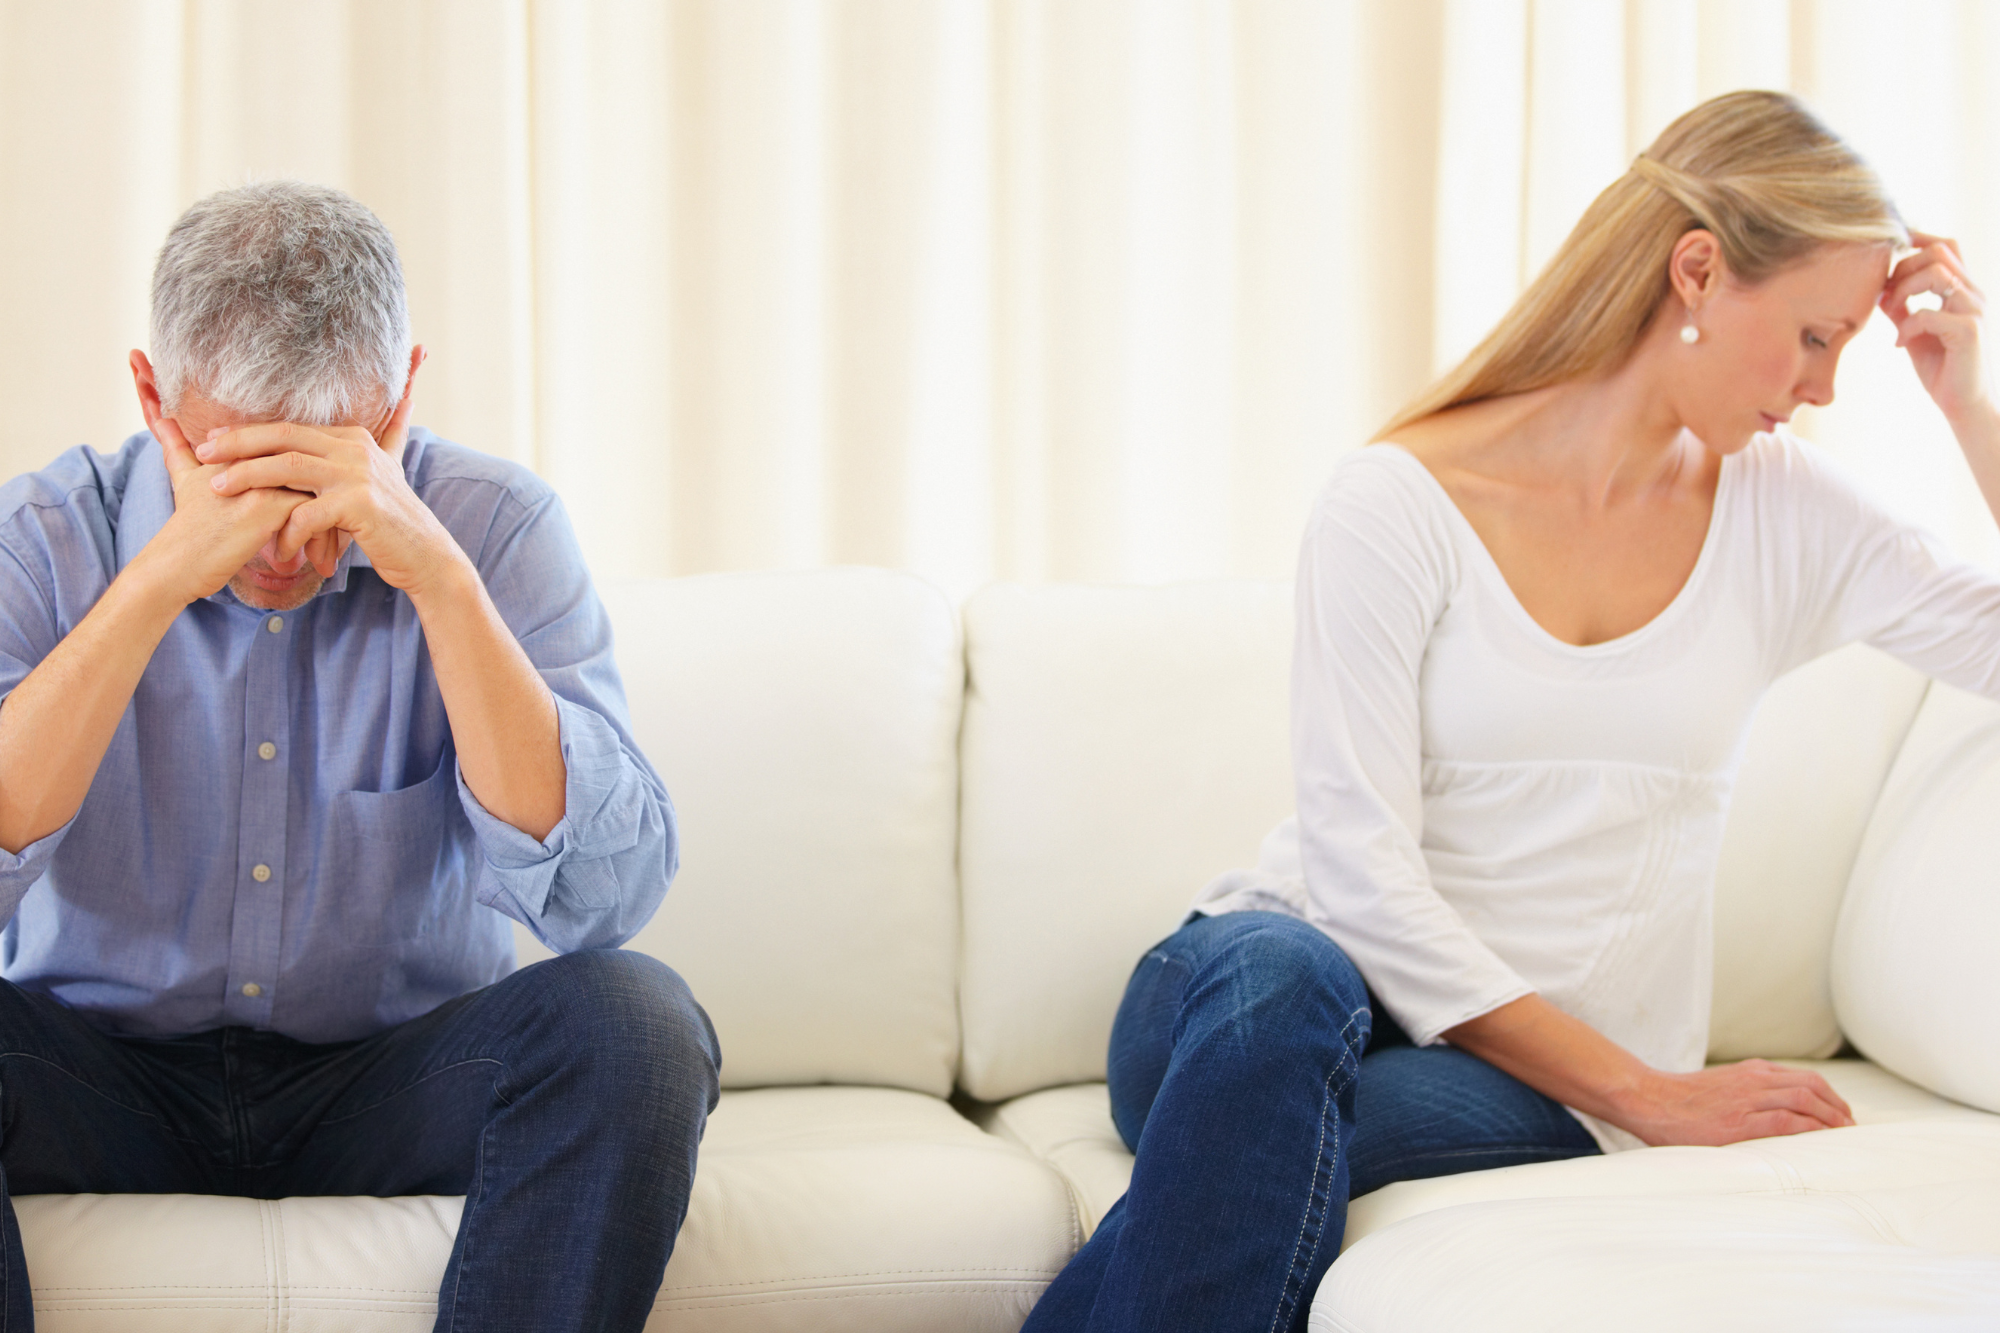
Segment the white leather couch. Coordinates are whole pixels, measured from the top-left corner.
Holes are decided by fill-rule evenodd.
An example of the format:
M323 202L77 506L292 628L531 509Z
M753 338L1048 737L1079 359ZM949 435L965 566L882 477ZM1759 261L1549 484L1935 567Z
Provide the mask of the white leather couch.
M637 729L681 810L685 867L659 916L634 943L683 972L718 1026L726 1091L707 1133L690 1214L649 1327L656 1330L1009 1331L1123 1188L1131 1164L1110 1123L1102 1079L1108 1025L1130 966L1212 874L1245 863L1290 802L1285 726L1290 594L1281 584L1221 583L1150 589L991 587L962 607L906 575L849 571L708 577L607 587ZM1781 681L1757 720L1718 885L1713 1055L1813 1061L1856 1106L1859 1128L1721 1149L1663 1149L1391 1186L1353 1205L1347 1245L1313 1308L1315 1328L1361 1332L1473 1328L2000 1327L2000 1114L1999 996L1993 944L2000 935L2000 712L1854 649ZM237 1330L428 1330L459 1200L42 1196L17 1200L43 1332ZM1846 1036L1874 1059L1833 1059Z

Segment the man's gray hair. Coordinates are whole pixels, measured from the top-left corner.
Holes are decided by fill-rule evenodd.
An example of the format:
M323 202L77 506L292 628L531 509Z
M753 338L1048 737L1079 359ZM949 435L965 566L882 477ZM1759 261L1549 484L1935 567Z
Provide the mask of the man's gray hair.
M193 204L171 228L156 263L152 287L151 342L157 388L167 413L175 413L188 390L246 417L325 425L354 420L399 401L406 386L411 343L403 280L393 236L372 211L339 190L295 181L272 181L214 193Z

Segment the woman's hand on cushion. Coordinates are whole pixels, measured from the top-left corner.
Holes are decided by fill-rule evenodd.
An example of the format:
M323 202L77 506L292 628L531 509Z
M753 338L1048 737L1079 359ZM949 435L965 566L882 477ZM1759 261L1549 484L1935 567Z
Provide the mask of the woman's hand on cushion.
M1616 1121L1650 1145L1720 1145L1760 1138L1854 1125L1852 1110L1818 1073L1784 1067L1767 1060L1753 1059L1680 1075L1653 1071L1636 1088Z

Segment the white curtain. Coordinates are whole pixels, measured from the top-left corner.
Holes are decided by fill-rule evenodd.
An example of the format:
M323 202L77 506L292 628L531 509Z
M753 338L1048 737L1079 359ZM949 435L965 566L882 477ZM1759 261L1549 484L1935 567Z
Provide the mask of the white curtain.
M376 209L400 239L426 367L417 418L453 439L530 463L560 488L603 575L867 563L913 569L959 592L993 578L1119 580L1288 573L1303 512L1328 467L1481 333L1558 243L1582 208L1671 117L1705 96L1746 85L1797 89L1879 165L1914 224L1960 236L1986 285L2000 293L2000 12L1982 0L319 0L10 0L0 12L0 389L5 473L35 467L76 441L107 448L140 425L123 358L144 340L149 264L168 223L196 196L250 178L297 176L345 187ZM1963 467L1879 320L1847 356L1839 403L1807 426L1889 498L1980 559L2000 548Z

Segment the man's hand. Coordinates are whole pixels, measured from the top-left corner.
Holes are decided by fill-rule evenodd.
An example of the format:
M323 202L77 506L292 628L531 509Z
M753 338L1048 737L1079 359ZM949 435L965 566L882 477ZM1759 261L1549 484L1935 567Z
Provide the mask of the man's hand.
M147 570L181 607L218 591L268 542L283 529L295 511L313 497L302 491L266 488L218 491L212 482L224 469L202 465L172 419L162 417L155 427L174 489L175 512L139 557Z
M251 425L217 434L194 451L209 473L206 483L214 497L227 501L262 492L302 493L303 502L292 508L277 535L274 566L282 571L303 554L323 577L330 577L342 544L333 539L341 533L360 543L378 575L391 586L416 595L464 571L469 562L447 530L409 485L401 462L410 404L407 395L393 413L380 440L360 426L320 428L280 422Z

